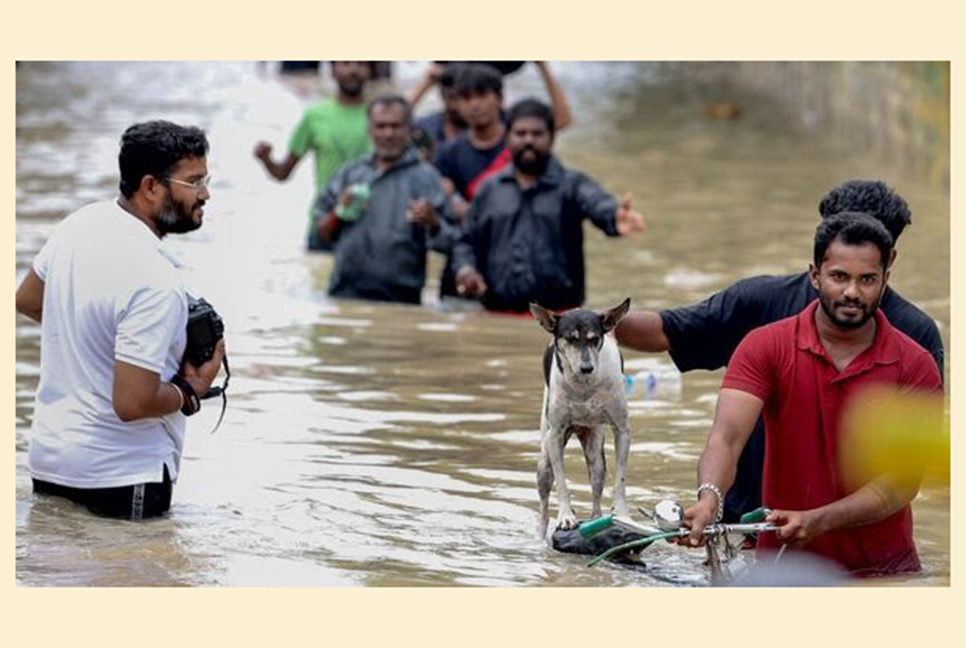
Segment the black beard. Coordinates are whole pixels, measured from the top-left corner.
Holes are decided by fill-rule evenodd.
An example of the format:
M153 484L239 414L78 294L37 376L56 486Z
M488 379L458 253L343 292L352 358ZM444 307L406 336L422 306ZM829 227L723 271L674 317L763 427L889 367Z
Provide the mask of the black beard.
M841 303L837 304L828 299L824 294L820 293L819 296L820 305L828 318L835 325L840 328L848 330L853 330L858 329L865 325L874 315L881 300L881 295L874 303L867 307L861 304L855 305L863 309L863 316L855 320L842 320L835 314L834 310L836 305L842 305Z
M354 98L361 96L363 92L363 83L360 81L355 83L351 82L344 84L339 84L339 90L343 95Z
M203 206L204 202L200 201L195 203L190 212L185 213L180 204L176 204L168 195L162 208L155 218L155 223L161 236L171 233L177 234L190 232L199 228L201 224L194 221L192 217L193 210Z
M516 169L527 175L538 177L544 173L549 163L550 158L550 154L541 154L534 149L529 147L525 147L512 156ZM527 152L535 153L533 158L524 158L523 155Z

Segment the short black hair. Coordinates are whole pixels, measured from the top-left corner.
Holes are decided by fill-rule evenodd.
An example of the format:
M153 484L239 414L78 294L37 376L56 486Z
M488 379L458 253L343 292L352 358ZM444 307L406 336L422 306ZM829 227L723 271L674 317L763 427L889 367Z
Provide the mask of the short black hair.
M551 107L545 103L534 98L526 98L514 104L510 109L507 116L507 125L510 129L517 119L531 117L541 119L546 125L552 137L555 131L555 116Z
M866 180L851 180L836 187L823 197L818 206L819 211L823 219L844 211L866 213L882 223L891 235L895 244L905 227L911 223L912 215L907 203L903 198L883 182Z
M120 173L120 191L125 198L131 198L137 191L144 176L151 175L160 180L166 177L181 160L189 158L201 158L206 156L209 149L209 145L205 134L200 128L192 126L181 126L164 120L157 120L135 124L128 128L121 137L118 160Z
M476 93L493 92L502 97L503 83L501 73L495 68L485 64L474 63L460 64L457 72L454 86L457 93L461 97Z
M456 79L465 64L456 62L458 63L449 63L444 66L439 77L439 86L443 89L449 89L455 87Z
M384 94L376 97L370 102L367 108L367 118L371 118L373 110L377 105L390 107L398 105L403 109L405 122L410 125L412 121L412 110L408 101L400 95L396 94Z
M832 215L822 220L816 231L814 242L814 250L813 261L816 268L820 267L825 258L829 246L835 241L848 245L861 245L870 242L879 248L883 269L887 268L894 243L891 235L882 223L865 213L847 211Z

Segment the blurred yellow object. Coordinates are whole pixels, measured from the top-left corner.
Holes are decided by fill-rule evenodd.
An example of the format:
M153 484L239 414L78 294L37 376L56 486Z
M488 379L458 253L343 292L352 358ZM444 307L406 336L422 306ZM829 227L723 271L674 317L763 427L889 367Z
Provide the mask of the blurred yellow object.
M924 478L935 482L950 483L950 435L948 418L944 415L943 396L918 393L903 393L892 387L875 387L860 393L845 411L843 422L843 437L839 453L841 474L849 488L856 488L883 474L892 475L902 483L915 484Z

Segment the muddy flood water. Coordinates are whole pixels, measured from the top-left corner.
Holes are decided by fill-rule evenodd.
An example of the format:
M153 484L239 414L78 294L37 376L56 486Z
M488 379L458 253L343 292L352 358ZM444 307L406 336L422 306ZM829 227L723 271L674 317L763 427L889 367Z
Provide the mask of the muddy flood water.
M281 151L308 100L331 91L331 82L293 84L255 63L25 63L17 71L16 281L20 280L55 223L85 203L115 196L118 135L131 123L155 117L200 125L209 133L213 184L202 230L164 242L183 266L189 286L212 302L224 317L232 371L229 408L219 431L209 435L219 412L213 401L188 424L186 448L170 516L143 524L96 519L69 503L32 496L25 458L39 368L39 327L18 315L16 330L16 579L27 586L229 585L300 586L635 586L704 583L703 553L661 543L648 550L648 571L637 572L610 565L586 568L586 558L556 553L534 535L537 503L535 480L543 383L540 362L547 336L533 320L438 308L431 303L441 258L433 256L425 307L328 300L324 292L332 259L303 252L302 241L314 176L307 160L284 186L270 180L251 155L255 141L268 138ZM641 237L609 240L587 225L588 307L605 308L629 296L638 309L689 304L745 276L802 271L808 263L820 196L850 178L882 178L911 204L915 221L902 237L891 283L937 320L950 356L949 191L909 176L890 162L802 124L794 110L731 87L690 79L686 65L558 63L553 65L571 101L576 123L556 141L563 162L585 171L614 193L631 191L649 226ZM631 403L632 444L628 494L632 505L651 506L663 497L691 502L697 461L709 429L722 372L678 374L668 358L624 352L629 371L653 371L661 381L655 397ZM927 484L914 505L916 537L925 572L900 584L942 585L950 583L949 488ZM589 486L577 443L567 450L567 472L580 518L589 515ZM529 66L507 81L507 101L544 93L536 71ZM741 106L739 119L716 121L705 116L705 104L723 99ZM399 63L393 80L404 91L414 86L426 64ZM434 92L422 110L439 105Z

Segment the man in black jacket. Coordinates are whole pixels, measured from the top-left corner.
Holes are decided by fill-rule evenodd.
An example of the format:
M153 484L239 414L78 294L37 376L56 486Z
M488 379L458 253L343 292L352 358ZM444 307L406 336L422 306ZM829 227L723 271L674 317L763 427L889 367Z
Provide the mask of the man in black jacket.
M626 195L620 203L584 174L566 168L551 154L554 132L554 114L547 105L533 99L526 99L513 106L509 112L507 145L513 162L484 183L474 198L466 219L462 238L453 251L457 290L462 296L479 297L488 310L527 312L532 301L557 311L580 306L584 300L583 221L586 217L609 236L632 234L644 230L644 218L632 208L630 195Z

